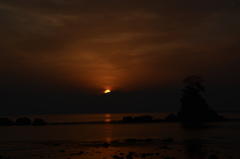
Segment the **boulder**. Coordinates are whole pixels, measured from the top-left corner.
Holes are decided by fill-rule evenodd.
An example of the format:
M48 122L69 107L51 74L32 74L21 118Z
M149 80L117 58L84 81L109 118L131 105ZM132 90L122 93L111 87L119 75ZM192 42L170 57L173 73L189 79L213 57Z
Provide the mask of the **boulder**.
M42 126L48 124L42 119L37 119L39 118L35 119L33 123L31 124L34 126Z
M25 117L21 118L18 118L15 123L17 125L31 125L31 120L29 118Z
M126 122L130 122L128 123L133 122L153 122L153 117L148 115L144 116L142 116L134 117L134 118L130 116L123 117L123 120L121 121Z
M123 117L123 122L132 122L133 120L134 119L130 116L125 116L127 117Z
M105 143L101 145L106 148L107 148L111 145L109 143L105 142Z
M137 142L139 140L135 139L126 139L123 141L130 142Z
M11 119L5 118L0 118L0 126L9 126L14 125L14 123Z
M153 117L148 115L144 116L134 117L133 120L135 122L152 122L153 121Z
M166 142L173 142L174 140L170 138L166 138L168 139L164 139L161 141Z
M151 138L147 138L143 141L146 142L152 142L154 140Z
M178 120L177 116L172 113L170 113L165 119L165 121L168 121L173 122Z
M210 159L218 159L218 157L214 154L215 155L211 155L207 158Z

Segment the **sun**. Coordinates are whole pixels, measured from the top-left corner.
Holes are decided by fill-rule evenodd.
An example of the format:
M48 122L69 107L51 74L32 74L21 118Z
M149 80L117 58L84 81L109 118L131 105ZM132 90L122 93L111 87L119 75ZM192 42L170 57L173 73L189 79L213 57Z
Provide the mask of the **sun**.
M104 91L104 93L108 93L112 92L108 89Z

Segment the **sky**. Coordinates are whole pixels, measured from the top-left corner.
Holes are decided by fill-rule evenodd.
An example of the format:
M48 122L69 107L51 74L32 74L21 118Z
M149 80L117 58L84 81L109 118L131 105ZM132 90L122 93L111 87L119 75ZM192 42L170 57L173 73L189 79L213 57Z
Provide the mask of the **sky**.
M240 69L240 0L181 0L100 0L13 0L0 0L0 104L3 109L0 114L19 114L80 113L145 112L178 111L180 107L181 90L183 86L182 81L185 77L194 74L201 76L205 81L206 91L203 95L211 108L220 111L234 111L239 110ZM102 102L102 93L107 89L115 91L115 95L129 99L118 102L110 96ZM145 99L143 103L143 100L139 108L139 101ZM114 103L109 102L113 99Z

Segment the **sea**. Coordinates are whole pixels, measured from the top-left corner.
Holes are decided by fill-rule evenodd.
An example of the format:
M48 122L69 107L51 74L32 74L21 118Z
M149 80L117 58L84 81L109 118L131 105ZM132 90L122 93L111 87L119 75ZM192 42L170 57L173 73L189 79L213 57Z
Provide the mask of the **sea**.
M176 122L144 123L129 123L111 122L114 121L120 121L123 117L128 116L136 117L139 116L149 115L153 117L153 119L163 119L170 113L140 113L86 114L69 114L47 115L15 116L1 116L4 117L8 117L14 121L20 117L27 117L33 121L34 119L39 118L44 120L49 124L45 126L0 126L0 156L6 156L6 158L14 158L18 159L23 158L41 158L46 157L51 158L74 158L74 153L66 155L68 153L56 153L61 151L59 147L59 151L57 151L58 147L50 148L55 146L64 146L65 148L61 147L63 152L71 149L71 152L80 146L86 152L90 151L89 147L94 148L96 148L104 143L108 143L109 145L117 143L124 143L114 147L112 151L116 151L113 155L118 151L117 147L125 147L124 152L134 146L151 147L158 147L163 144L167 144L171 143L172 147L188 145L190 144L190 150L192 145L198 148L202 147L207 154L204 156L192 157L195 158L207 158L207 156L213 154L221 157L232 158L230 157L240 158L238 152L240 149L240 113L230 112L232 113L218 113L226 118L233 119L239 119L235 121L219 122L197 123L187 123L191 126L182 123ZM103 158L112 157L108 152L106 157L103 152L99 157ZM144 141L153 141L154 144L148 144L146 146ZM82 158L94 158L94 156L86 155ZM179 148L179 156L181 151L184 151ZM79 123L77 124L66 124L68 123ZM177 150L174 154L178 154ZM132 141L127 144L127 141ZM75 158L81 158L79 156ZM83 147L88 147L87 149Z

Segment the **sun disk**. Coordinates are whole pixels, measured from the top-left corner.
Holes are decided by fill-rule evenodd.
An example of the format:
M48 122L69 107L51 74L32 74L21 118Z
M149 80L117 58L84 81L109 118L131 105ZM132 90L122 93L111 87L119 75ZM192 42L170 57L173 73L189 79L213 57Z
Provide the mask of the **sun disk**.
M108 93L112 92L108 89L104 91L104 93Z

